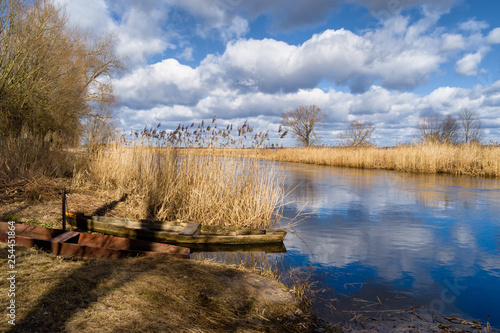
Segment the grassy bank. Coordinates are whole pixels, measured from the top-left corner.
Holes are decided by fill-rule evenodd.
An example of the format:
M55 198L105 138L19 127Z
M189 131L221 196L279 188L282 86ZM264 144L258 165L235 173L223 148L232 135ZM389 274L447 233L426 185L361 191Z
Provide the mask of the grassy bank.
M168 258L131 258L119 260L72 261L34 250L18 247L16 251L16 282L15 287L16 327L10 326L7 321L7 308L3 307L0 314L4 320L0 321L0 331L33 332L139 332L303 332L317 327L314 318L291 292L275 280L238 267ZM0 304L9 304L7 280L3 279L0 285ZM7 246L0 243L0 253L2 272L6 275Z
M246 157L291 162L295 162L340 167L393 170L402 172L425 173L441 173L453 175L461 175L477 177L500 177L500 146L462 145L432 144L424 145L407 145L388 148L366 147L361 148L335 147L286 148L278 149L213 149L208 153L213 155ZM208 152L201 150L191 150L191 154L205 154Z

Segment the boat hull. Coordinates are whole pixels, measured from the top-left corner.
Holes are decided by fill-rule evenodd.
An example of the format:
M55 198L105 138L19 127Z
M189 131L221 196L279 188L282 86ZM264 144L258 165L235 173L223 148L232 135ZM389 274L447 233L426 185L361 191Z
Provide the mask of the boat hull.
M15 244L27 247L37 247L55 254L69 256L86 259L97 258L120 258L128 256L136 256L140 255L149 256L171 256L181 258L189 258L189 248L160 243L103 235L89 234L71 231L65 231L57 229L46 228L21 224L9 224L6 222L0 222L0 242L8 242L8 231L14 231L15 235Z
M68 220L79 229L104 233L134 239L144 239L159 242L164 242L174 244L268 244L283 242L287 232L280 229L267 229L263 230L229 227L201 226L191 234L183 234L183 230L188 229L188 223L176 222L150 222L143 220L139 220L120 218L112 218L96 216L90 217L82 216L74 217Z

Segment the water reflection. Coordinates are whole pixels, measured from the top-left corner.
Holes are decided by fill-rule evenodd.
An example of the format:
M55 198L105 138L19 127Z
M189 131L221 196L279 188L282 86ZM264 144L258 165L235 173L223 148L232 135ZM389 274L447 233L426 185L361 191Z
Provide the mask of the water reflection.
M485 321L489 314L492 325L500 327L500 219L500 180L463 178L435 175L406 174L394 172L334 168L295 164L284 164L287 188L296 188L289 196L285 214L292 217L307 204L306 213L310 215L304 223L294 228L296 233L289 233L285 239L286 253L213 253L194 254L201 258L211 258L232 263L257 262L281 268L284 275L299 268L309 272L316 288L325 290L314 299L314 308L322 318L335 323L352 319L352 311L365 311L376 308L371 317L384 311L422 306L420 315L441 314Z
M295 209L308 202L309 213L313 214L308 222L296 228L300 237L287 237L286 245L290 254L285 258L293 265L313 265L317 267L316 276L332 290L331 297L341 289L346 295L343 306L354 296L373 301L374 295L392 292L393 296L402 292L412 294L407 298L407 305L426 305L438 312L485 320L488 315L500 313L500 305L496 298L500 293L499 233L500 229L500 186L499 180L482 180L434 175L411 175L391 172L327 168L303 165L287 165L288 186L297 187L297 192L289 198ZM463 289L457 288L452 302L445 303L440 299L451 280ZM344 289L345 283L362 283L363 288L352 290ZM498 317L489 319L496 325L500 326ZM349 279L335 277L349 272ZM328 306L327 302L315 305L321 309ZM322 273L333 273L330 278L321 277Z

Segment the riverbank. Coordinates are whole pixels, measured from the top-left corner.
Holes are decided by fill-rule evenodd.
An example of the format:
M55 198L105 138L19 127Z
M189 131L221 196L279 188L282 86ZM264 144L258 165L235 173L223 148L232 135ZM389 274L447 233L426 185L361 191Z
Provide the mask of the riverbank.
M218 264L211 262L165 258L129 258L118 260L73 260L31 249L16 247L15 331L24 332L45 331L86 332L135 332L139 331L188 332L306 332L318 329L322 332L337 332L335 328L322 324L310 310L307 301L301 293L296 292L280 283L266 271L253 270L239 266ZM2 189L0 214L3 219L56 228L61 228L61 208L58 190L71 187L70 179L44 180L39 179L38 184L39 195L37 200L28 200L25 193L30 192L29 186L18 183ZM105 195L77 190L68 195L68 208L89 214L108 210L118 215L123 208L124 204ZM0 244L0 255L2 276L6 276L8 251L7 244ZM0 304L8 304L10 300L7 283L2 279L0 294ZM5 319L0 324L0 332L14 328ZM7 308L3 306L0 316L7 318Z
M415 173L449 174L456 176L487 177L496 178L500 177L500 145L461 145L439 144L423 144L421 145L403 145L385 148L371 147L318 147L266 149L195 149L187 150L190 154L194 154L256 158L270 160L352 168L390 170Z
M323 325L310 308L311 293L304 293L308 286L307 280L285 287L265 271L251 270L238 266L188 260L133 258L122 260L111 260L73 261L31 249L24 249L19 247L16 256L19 293L16 292L18 328L22 331L64 330L70 332L86 330L90 332L123 331L226 332L410 332L417 328L424 332L448 332L459 326L462 331L480 331L486 327L466 322L462 325L437 317L427 318L412 309L383 311L352 313L352 321L338 324L334 327ZM5 219L13 219L19 222L57 228L61 228L61 202L58 193L62 188L71 188L71 179L39 179L25 183L20 181L0 189L0 215ZM96 213L119 216L123 215L129 202L125 199L112 197L108 194L89 190L75 189L68 196L68 209L91 214ZM7 274L7 253L5 245L0 245L2 275ZM1 284L0 302L5 305L7 300L6 284ZM0 326L2 330L10 328L5 321ZM345 311L339 307L336 311Z
M169 258L128 258L120 260L69 260L32 249L16 247L16 271L15 296L9 299L6 282L1 285L0 304L8 304L11 299L15 299L15 330L22 332L64 331L69 332L135 332L139 331L152 332L237 332L302 332L316 327L313 316L305 310L300 301L285 287L273 279L241 268L211 263ZM8 308L2 307L0 330L5 331L14 328L6 321ZM7 258L7 244L0 244L1 261ZM2 270L5 276L7 263L2 262Z

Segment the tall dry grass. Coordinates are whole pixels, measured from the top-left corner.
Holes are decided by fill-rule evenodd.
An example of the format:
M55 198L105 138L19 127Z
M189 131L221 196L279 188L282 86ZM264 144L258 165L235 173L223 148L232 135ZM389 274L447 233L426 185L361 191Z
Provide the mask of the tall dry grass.
M500 146L496 145L485 146L481 145L421 144L417 145L405 145L389 148L365 147L356 148L344 147L320 147L298 148L268 149L237 149L212 151L212 154L227 155L290 162L296 162L341 167L394 170L403 172L426 173L441 173L455 175L461 175L477 177L500 177Z
M73 162L71 157L62 150L60 145L47 138L25 131L21 135L0 137L0 181L11 181L17 179L28 179L40 177L57 177L70 176L73 169Z
M122 141L111 144L90 157L87 167L75 176L75 185L81 185L89 181L102 190L114 191L118 194L127 193L133 205L129 205L130 211L135 217L153 220L172 220L195 221L203 224L260 228L275 227L280 223L283 200L285 196L283 175L276 169L255 159L245 159L230 157L191 155L180 155L187 150L173 147L157 136L143 133L131 141Z

